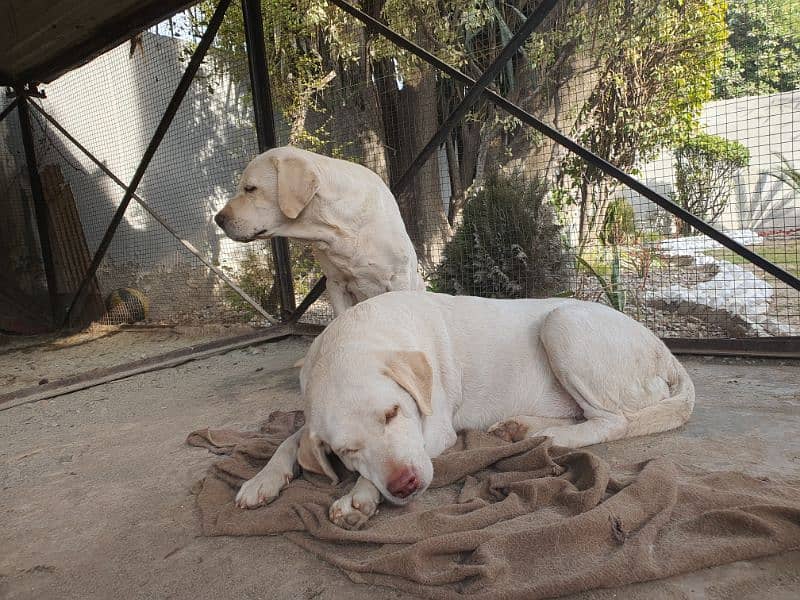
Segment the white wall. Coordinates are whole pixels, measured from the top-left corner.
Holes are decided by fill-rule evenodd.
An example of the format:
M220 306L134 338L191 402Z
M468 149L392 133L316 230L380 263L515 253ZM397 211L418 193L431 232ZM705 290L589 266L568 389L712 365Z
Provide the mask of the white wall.
M703 108L700 120L705 132L738 141L747 146L750 152L750 166L741 172L734 184L734 192L727 208L717 223L724 229L747 228L757 230L791 229L800 227L800 195L769 174L778 171L781 153L795 168L800 168L800 90L773 95L748 97L711 102ZM669 197L674 188L673 153L664 150L657 160L644 166L640 177L650 186ZM632 199L641 218L652 212L654 204L634 193L626 190L625 196Z

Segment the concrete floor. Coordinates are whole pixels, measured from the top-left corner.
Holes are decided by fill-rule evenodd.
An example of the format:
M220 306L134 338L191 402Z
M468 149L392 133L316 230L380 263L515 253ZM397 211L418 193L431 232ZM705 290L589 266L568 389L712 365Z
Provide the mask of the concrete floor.
M319 561L282 538L200 538L191 488L215 458L203 450L184 445L187 432L203 426L251 427L273 410L300 408L296 370L290 366L303 355L309 341L294 339L260 346L109 384L60 398L0 411L0 599L94 598L242 598L407 598L396 591L353 584L339 571ZM762 475L800 481L800 362L688 358L684 360L697 385L697 410L688 426L676 432L599 446L594 449L613 463L631 462L669 453L686 464L715 469L734 469ZM800 597L800 551L751 562L741 562L666 580L583 594L579 598L704 599L752 598L793 599Z

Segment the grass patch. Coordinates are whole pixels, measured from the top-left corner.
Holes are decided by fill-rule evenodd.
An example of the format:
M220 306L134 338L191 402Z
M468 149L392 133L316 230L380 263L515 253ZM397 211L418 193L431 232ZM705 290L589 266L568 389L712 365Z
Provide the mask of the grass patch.
M764 258L796 276L800 276L800 240L773 240L767 239L765 244L747 247ZM712 251L706 252L707 255L739 265L745 265L750 263L746 259L727 249L719 249Z

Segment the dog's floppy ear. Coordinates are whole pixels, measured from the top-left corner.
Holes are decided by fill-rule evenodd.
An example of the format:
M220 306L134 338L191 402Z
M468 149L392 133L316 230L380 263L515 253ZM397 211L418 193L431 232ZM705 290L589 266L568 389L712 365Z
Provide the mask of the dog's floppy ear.
M426 416L432 415L432 397L433 375L431 366L425 354L420 351L397 351L390 354L385 373L410 394L416 402L421 413Z
M270 156L277 173L278 191L278 206L287 218L293 219L297 218L310 202L319 189L320 183L320 175L317 165L308 156L287 149Z
M298 454L298 462L303 469L320 475L324 475L328 477L335 486L340 480L328 459L327 455L318 439L310 434L308 428L305 427L299 443Z

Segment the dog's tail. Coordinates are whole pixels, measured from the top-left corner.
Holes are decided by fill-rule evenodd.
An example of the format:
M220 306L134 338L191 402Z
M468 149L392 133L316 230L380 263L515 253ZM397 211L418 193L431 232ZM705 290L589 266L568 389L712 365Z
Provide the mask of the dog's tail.
M669 369L667 380L670 395L666 398L631 415L628 415L628 427L626 437L632 437L667 431L679 427L687 422L693 410L695 401L695 391L693 383L685 369L674 357L670 356L671 362Z

